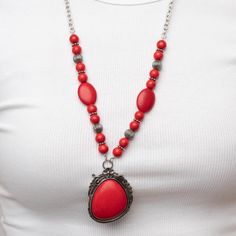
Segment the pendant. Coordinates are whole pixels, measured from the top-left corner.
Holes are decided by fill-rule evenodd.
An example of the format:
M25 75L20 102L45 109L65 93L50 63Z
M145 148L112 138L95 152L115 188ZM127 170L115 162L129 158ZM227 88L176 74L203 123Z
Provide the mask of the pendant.
M89 214L92 219L100 223L106 223L115 221L119 219L125 215L129 211L131 204L133 200L132 188L126 179L121 175L120 175L113 170L113 162L110 160L105 160L103 164L104 170L100 175L94 177L89 187L88 196L89 200L88 207ZM112 166L105 169L104 164L108 162Z

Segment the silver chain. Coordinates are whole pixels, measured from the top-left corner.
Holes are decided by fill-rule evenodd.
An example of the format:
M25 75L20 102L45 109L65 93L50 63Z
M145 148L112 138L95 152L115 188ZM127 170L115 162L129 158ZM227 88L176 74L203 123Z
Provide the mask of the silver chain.
M71 11L70 4L69 0L64 0L65 4L66 11L67 15L67 19L70 33L73 34L75 33L75 29L74 27Z
M167 12L165 21L162 34L161 33L161 38L164 39L166 39L168 30L169 28L170 20L174 4L175 0L171 0L168 6L168 10ZM65 4L66 11L67 15L67 19L70 33L73 34L75 33L75 28L73 22L72 15L71 11L70 2L69 0L64 0Z
M166 39L169 26L170 22L170 20L174 4L174 0L171 0L168 6L168 10L166 15L165 24L164 22L163 32L161 36L162 39Z

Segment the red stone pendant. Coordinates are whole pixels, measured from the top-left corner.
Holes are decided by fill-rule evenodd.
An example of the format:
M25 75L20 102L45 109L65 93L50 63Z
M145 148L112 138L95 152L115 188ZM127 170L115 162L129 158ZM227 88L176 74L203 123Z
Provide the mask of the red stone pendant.
M132 188L126 179L121 175L117 173L111 168L105 168L103 173L98 176L94 178L89 187L88 196L89 198L89 202L88 206L89 214L92 218L94 220L101 223L106 223L114 221L119 219L127 213L130 208L132 201L133 201Z

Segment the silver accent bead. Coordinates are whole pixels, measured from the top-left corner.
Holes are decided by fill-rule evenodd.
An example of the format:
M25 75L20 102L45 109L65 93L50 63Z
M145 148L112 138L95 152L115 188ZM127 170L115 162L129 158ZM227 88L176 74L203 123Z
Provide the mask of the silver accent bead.
M155 60L154 62L153 60L152 66L154 69L158 69L160 71L162 67L162 64L160 60Z
M135 134L135 132L130 129L127 129L124 134L126 138L128 138L130 140L134 138Z
M76 54L78 55L74 55L73 60L75 63L81 62L83 59L82 55L80 54Z
M93 127L94 131L97 133L98 133L102 132L103 128L103 126L102 125L98 123L99 124L95 124Z

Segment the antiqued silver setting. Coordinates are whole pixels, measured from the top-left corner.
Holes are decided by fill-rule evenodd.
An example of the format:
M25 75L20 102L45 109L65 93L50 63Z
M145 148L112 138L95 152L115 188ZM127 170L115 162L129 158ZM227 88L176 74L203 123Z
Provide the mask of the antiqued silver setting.
M125 215L128 212L133 201L133 193L132 188L129 183L124 177L124 176L117 173L111 168L105 168L101 174L97 176L94 176L92 182L90 184L88 192L88 200L89 200L88 204L88 208L89 214L93 220L94 220L100 223L107 223L115 221L119 219ZM122 186L125 191L127 198L127 205L125 210L118 216L114 218L110 219L111 218L105 219L99 219L94 216L92 212L92 202L93 196L97 189L99 185L108 179L112 179L116 181Z

